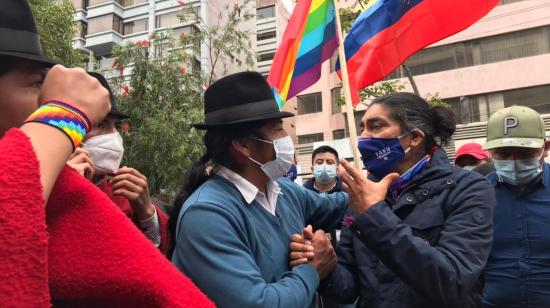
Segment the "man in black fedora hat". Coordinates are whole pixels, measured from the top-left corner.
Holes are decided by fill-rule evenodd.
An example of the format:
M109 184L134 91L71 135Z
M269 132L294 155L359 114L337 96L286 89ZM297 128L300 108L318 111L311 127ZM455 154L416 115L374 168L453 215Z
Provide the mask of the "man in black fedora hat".
M89 179L117 205L161 252L166 254L168 250L168 235L167 228L168 216L152 202L149 194L147 177L134 168L124 166L120 168L124 152L123 141L119 131L120 121L130 118L117 108L116 99L107 80L102 74L95 72L88 73L98 80L102 86L108 90L111 104L111 110L105 119L93 127L84 140L83 145L75 150L67 164L84 176Z
M242 72L220 79L207 89L204 96L205 122L194 126L206 131L204 138L206 154L189 169L181 194L176 201L171 223L175 245L171 261L187 275L220 307L306 307L311 305L320 280L324 278L335 264L334 251L323 231L330 231L339 225L347 207L347 195L343 193L321 196L283 178L293 163L294 151L292 140L283 128L282 119L294 114L280 111L270 87L262 76L255 72ZM310 223L316 231L317 236L312 240L313 250L306 253L313 257L309 263L289 268L289 248L291 236L302 231Z

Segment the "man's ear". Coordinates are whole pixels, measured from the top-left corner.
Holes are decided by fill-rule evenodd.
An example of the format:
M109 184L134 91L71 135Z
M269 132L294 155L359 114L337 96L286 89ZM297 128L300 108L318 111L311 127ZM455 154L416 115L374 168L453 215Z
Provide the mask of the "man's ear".
M240 139L236 139L232 140L231 145L232 146L234 151L240 156L245 158L253 156L252 155L252 141L247 138L238 138Z
M424 141L426 136L424 132L418 129L411 131L411 147L417 147L422 146L423 142Z
M546 140L548 141L545 141L544 146L544 150L547 151L550 149L550 140Z

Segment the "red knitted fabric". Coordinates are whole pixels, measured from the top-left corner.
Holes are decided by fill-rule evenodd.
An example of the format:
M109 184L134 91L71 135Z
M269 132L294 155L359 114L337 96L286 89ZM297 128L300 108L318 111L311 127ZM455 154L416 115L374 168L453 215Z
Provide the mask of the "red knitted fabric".
M65 168L60 175L46 207L47 212L45 217L36 157L27 136L18 130L12 128L0 142L0 306L35 307L50 306L50 296L55 305L75 307L81 306L156 307L215 307L212 303L154 247L109 199L105 194L71 168Z
M136 226L139 223L137 218L134 216L134 212L130 205L129 201L123 196L113 194L112 185L108 180L103 180L97 187L108 196L119 209L121 209L124 214L133 221ZM159 207L155 205L159 223L161 239L161 243L158 248L162 253L166 255L168 253L170 241L168 229L168 224L169 218Z
M23 307L49 307L50 299L48 284L47 262L48 236L46 230L45 210L39 173L39 164L28 137L19 130L10 130L0 141L0 306Z

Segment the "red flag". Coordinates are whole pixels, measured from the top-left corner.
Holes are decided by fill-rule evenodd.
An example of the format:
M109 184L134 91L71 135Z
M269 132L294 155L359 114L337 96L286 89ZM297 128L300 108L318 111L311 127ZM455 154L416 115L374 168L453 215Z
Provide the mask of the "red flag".
M370 0L364 12L354 22L344 42L353 105L359 104L359 90L372 84L384 78L416 52L425 47L465 29L487 14L493 8L498 4L499 0L463 0L459 1L447 0Z

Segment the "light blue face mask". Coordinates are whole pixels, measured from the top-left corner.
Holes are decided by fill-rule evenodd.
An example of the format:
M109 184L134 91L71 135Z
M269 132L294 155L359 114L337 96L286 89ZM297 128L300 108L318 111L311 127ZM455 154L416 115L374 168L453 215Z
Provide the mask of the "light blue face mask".
M315 180L322 184L327 184L334 180L336 176L336 165L331 165L323 164L321 165L315 165L314 168L314 174Z
M518 186L524 185L528 183L536 177L542 172L542 167L539 158L524 160L492 160L497 174L502 181L511 185Z

